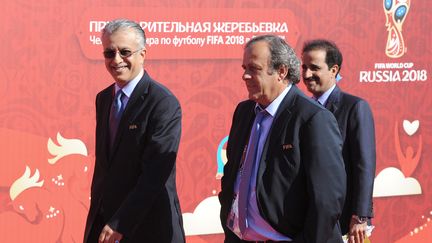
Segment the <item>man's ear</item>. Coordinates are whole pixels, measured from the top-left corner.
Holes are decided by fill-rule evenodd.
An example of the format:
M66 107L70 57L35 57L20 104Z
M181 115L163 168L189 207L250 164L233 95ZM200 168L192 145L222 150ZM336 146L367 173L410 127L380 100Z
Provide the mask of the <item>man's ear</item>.
M330 69L331 72L334 76L335 78L336 76L339 71L340 67L336 64L334 64Z
M144 63L146 56L146 48L144 47L139 53L139 54L142 58L142 62L141 65L144 65Z
M277 71L279 76L280 80L284 80L288 74L288 68L287 66L282 64L283 65L280 65Z
M144 58L146 57L146 48L145 47L140 51L140 55Z

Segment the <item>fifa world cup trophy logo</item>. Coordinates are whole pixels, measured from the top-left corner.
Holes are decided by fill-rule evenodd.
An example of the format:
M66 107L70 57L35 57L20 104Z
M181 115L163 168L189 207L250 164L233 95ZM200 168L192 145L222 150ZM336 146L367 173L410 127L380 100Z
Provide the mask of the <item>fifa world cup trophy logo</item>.
M384 10L386 17L386 24L388 35L386 47L386 55L391 58L398 58L404 55L406 51L406 48L402 33L402 27L409 10L411 0L384 0Z

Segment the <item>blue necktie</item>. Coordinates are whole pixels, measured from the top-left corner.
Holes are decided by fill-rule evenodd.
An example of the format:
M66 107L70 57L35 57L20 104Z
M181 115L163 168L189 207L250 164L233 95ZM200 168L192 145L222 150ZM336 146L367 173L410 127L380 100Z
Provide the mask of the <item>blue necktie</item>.
M110 144L112 148L114 142L119 123L123 112L124 108L123 100L124 94L122 90L118 90L116 94L115 95L111 108L110 113L109 128L110 126Z
M252 172L256 159L257 148L261 133L261 122L267 113L264 109L264 111L257 112L255 120L255 124L252 129L250 137L249 149L245 158L241 169L239 186L238 199L238 215L240 231L243 235L247 227L246 220L247 222L247 209L249 200L250 185L250 181L252 174Z

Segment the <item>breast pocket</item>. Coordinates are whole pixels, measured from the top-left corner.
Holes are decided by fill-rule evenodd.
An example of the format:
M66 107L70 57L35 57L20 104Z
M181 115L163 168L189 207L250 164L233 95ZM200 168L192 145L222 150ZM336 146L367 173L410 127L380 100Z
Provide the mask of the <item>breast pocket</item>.
M296 147L291 143L280 143L282 144L275 145L269 150L264 162L261 166L263 180L272 182L274 186L287 189L295 179L299 169L299 164L296 158Z
M291 142L285 142L281 144L280 145L278 151L280 155L279 161L280 165L282 171L287 171L296 170L298 160L296 154L297 147Z

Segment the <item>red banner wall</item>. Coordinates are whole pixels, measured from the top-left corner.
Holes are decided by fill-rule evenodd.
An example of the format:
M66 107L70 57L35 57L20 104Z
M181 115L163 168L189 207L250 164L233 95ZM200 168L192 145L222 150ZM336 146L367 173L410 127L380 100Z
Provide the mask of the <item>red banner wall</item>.
M303 41L314 38L327 38L335 41L342 50L344 61L339 84L344 90L364 98L370 103L375 117L377 140L377 167L374 192L375 226L370 242L432 242L432 181L431 171L432 115L431 54L432 38L429 28L432 18L430 11L432 3L417 0L311 1L183 1L57 1L47 0L35 1L18 0L4 2L0 11L0 47L0 128L0 242L81 242L89 201L89 192L94 160L95 94L113 81L104 67L99 37L101 29L109 19L123 17L135 20L145 28L148 36L146 69L152 77L169 87L180 100L183 111L183 130L177 166L177 182L184 219L188 242L223 242L218 215L219 206L216 196L220 188L220 175L224 162L224 147L231 123L232 112L238 102L248 97L241 77L242 73L241 62L243 45L252 36L269 32L283 36L300 53Z

